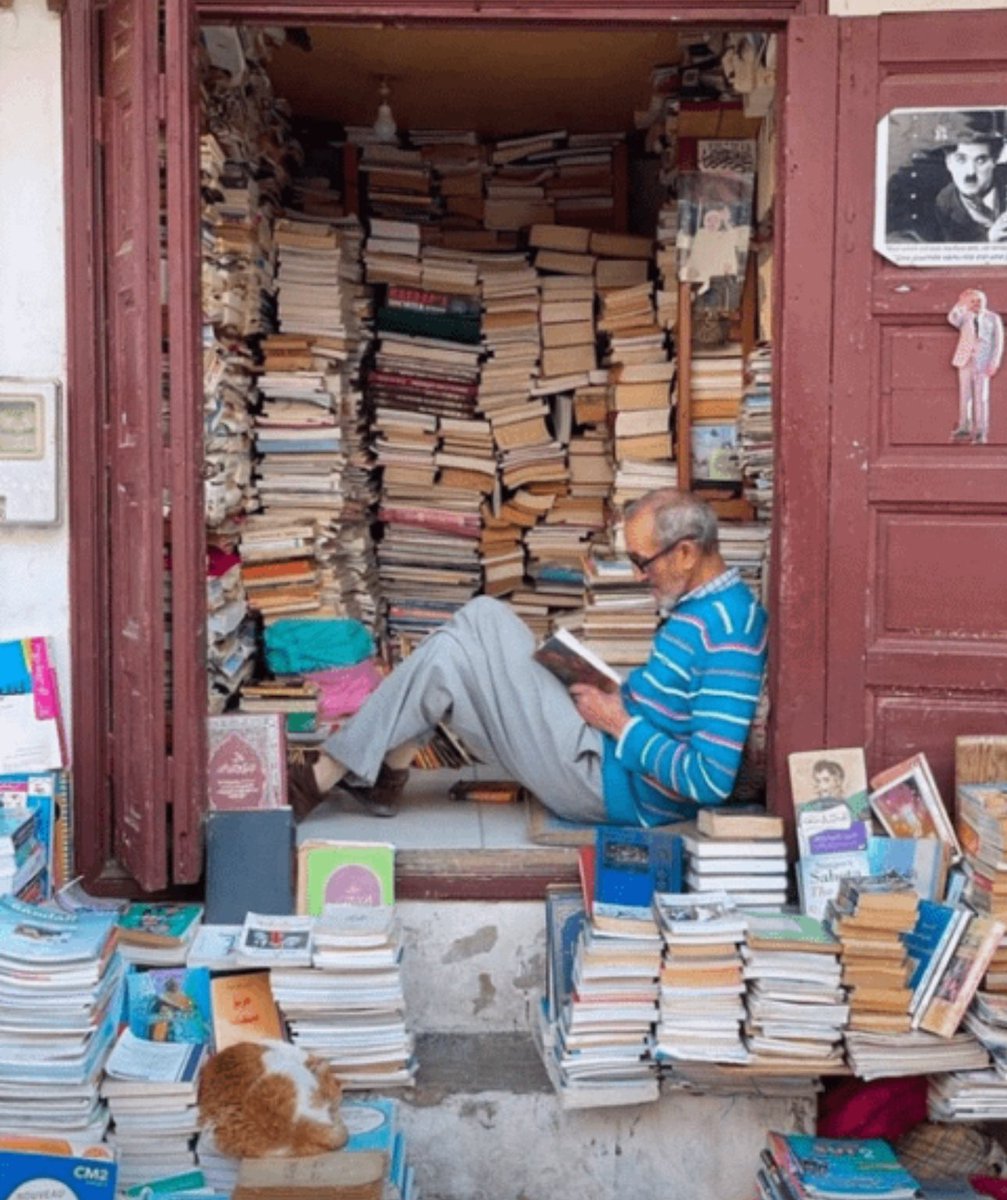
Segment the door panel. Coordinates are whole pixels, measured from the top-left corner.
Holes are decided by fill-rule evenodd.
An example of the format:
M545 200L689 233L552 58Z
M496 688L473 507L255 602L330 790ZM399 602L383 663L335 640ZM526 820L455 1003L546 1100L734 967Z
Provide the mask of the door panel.
M1001 732L1007 727L1007 605L1003 600L1007 553L1007 408L1004 376L992 381L990 445L953 445L948 438L957 418L957 374L950 362L958 337L945 316L965 286L982 287L994 311L1007 312L1007 280L997 268L898 269L872 250L875 124L894 108L986 107L1007 105L1007 12L980 14L917 14L843 21L840 42L832 441L829 480L831 505L828 605L827 741L830 745L866 744L871 770L920 749L928 753L946 797L951 798L955 734Z
M161 404L161 340L159 290L157 119L155 79L157 75L157 5L147 0L110 0L104 15L105 198L107 238L108 358L109 568L111 626L110 649L110 731L114 853L122 865L148 890L167 883L165 702L163 675L164 648L163 443Z

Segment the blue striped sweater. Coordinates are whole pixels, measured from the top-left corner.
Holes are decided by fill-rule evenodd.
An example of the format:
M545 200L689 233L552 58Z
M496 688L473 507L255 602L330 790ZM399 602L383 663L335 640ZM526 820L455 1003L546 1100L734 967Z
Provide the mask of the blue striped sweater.
M733 568L680 599L656 634L649 661L631 672L622 687L623 702L632 719L617 740L604 734L603 795L610 822L649 826L693 817L699 805L718 805L729 797L759 696L766 655L767 614Z

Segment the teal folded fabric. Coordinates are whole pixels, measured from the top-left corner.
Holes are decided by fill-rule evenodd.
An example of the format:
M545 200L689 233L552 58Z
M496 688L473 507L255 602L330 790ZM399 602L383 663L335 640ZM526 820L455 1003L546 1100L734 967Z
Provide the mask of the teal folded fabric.
M370 633L362 623L354 619L344 618L310 620L290 618L277 621L265 629L266 662L269 668L274 674L299 674L335 667L353 666L374 654L374 646Z

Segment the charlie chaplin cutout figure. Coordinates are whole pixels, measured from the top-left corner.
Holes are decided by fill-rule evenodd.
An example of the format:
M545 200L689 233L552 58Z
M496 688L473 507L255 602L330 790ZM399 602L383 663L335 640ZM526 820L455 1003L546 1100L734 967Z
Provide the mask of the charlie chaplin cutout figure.
M999 315L987 309L987 296L979 289L965 289L948 315L949 322L959 330L959 338L952 360L959 377L959 408L958 423L951 435L953 441L986 444L989 432L989 382L999 369L1003 355L1004 337L1003 323Z

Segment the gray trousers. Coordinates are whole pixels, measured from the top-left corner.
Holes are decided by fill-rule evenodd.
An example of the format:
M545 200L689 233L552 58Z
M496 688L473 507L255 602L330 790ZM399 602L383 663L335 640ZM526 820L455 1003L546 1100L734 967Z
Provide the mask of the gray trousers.
M323 744L322 750L365 781L374 782L386 754L409 740L424 741L440 720L448 722L479 757L499 764L510 777L525 786L559 817L582 821L603 821L601 732L584 723L561 681L531 658L536 643L530 630L506 604L488 597L479 597L466 604L450 622L432 633L388 676L351 719Z

